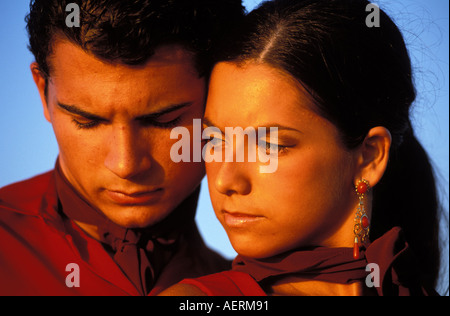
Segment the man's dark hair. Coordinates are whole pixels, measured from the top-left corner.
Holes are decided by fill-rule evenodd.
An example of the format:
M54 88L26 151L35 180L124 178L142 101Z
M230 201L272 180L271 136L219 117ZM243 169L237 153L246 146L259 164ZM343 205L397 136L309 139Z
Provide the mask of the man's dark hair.
M244 10L240 0L30 0L30 12L26 19L29 38L29 49L34 55L42 75L46 78L50 77L51 66L48 62L56 36L62 36L102 60L113 63L120 63L130 65L143 65L154 53L156 48L165 44L180 44L193 53L196 67L200 77L207 76L211 68L211 58L215 45L235 22L243 16ZM80 9L80 27L67 27L65 18L71 13L66 11L66 7L70 2L78 5Z

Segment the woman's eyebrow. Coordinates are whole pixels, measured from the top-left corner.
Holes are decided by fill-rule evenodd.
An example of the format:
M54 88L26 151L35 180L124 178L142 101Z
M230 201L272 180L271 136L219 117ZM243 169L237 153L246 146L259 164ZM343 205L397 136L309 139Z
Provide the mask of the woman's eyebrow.
M293 131L298 133L302 133L300 130L290 127L282 125L275 123L266 123L268 124L264 124L261 126L255 127L255 130L258 130L258 128L264 128L268 129L273 128L277 128L279 132L280 131L286 130L289 131ZM209 127L215 127L219 129L214 123L212 123L210 119L206 117L204 117L203 120L203 124ZM249 126L240 126L244 129L248 127ZM232 127L237 127L235 126L229 126ZM223 130L222 133L224 133Z
M207 117L203 117L202 122L205 125L209 127L216 127Z
M273 128L277 128L279 132L280 131L286 130L287 131L293 131L298 133L302 133L301 131L295 128L275 123L267 123L257 127L258 128L266 128L268 129Z
M225 134L225 132L216 125L210 121L211 120L206 117L203 117L202 121L203 125L206 125L208 127L212 127L216 128L221 131L222 134Z

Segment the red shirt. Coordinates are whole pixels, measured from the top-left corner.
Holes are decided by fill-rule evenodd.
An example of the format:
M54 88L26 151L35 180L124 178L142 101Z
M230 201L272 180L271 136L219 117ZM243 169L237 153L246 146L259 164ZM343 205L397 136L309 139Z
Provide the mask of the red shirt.
M52 171L45 174L0 189L0 295L81 295L85 296L102 295L139 295L138 291L99 242L90 237L69 220L63 220L58 211L58 199ZM198 231L193 219L190 227L184 238L178 251L170 261L160 275L150 295L154 295L185 278L192 278L229 269L229 263L220 256L206 247Z

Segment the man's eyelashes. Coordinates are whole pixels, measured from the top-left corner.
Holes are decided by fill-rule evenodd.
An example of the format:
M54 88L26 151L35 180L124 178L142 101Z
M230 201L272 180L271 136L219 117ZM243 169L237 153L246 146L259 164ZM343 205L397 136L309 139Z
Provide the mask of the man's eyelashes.
M140 124L145 127L171 128L177 126L180 122L182 118L181 119L181 116L169 121L162 121L158 119L145 119L139 120ZM73 118L72 120L75 125L78 129L93 129L99 126L102 122L98 120L85 120L87 119L82 120Z

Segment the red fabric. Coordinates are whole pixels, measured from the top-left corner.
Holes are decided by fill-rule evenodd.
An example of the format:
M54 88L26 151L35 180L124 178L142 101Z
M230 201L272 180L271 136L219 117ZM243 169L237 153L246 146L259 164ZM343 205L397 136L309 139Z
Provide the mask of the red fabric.
M358 260L353 259L351 248L315 248L307 250L294 251L270 258L264 259L256 259L237 256L233 263L233 270L195 279L183 280L182 283L194 285L207 295L212 296L250 296L265 295L260 285L263 281L265 286L281 280L286 277L296 277L298 281L303 280L317 280L336 283L347 284L357 281L364 282L369 272L365 270L368 263L376 263L379 267L380 286L375 287L374 291L380 296L433 296L438 294L433 290L423 286L420 281L418 266L414 256L399 227L395 227L372 243L365 252L365 257Z
M60 296L73 295L102 295L139 295L139 293L99 242L91 238L70 221L63 221L58 211L58 200L52 171L35 178L0 189L0 295L56 295ZM207 248L199 235L193 221L180 244L180 248L162 272L149 295L155 295L171 285L185 278L193 278L227 269L229 265L224 259ZM80 287L66 287L66 278L73 270L66 272L66 267L72 263L78 264L80 271Z
M433 289L426 288L421 282L417 261L403 235L401 228L395 227L369 245L363 253L365 256L357 260L353 259L352 248L332 248L320 247L309 249L296 250L277 256L265 259L256 259L237 256L233 263L233 270L249 274L259 283L263 282L267 285L283 279L288 276L293 276L300 280L315 280L343 284L348 284L357 281L364 282L369 272L365 269L370 262L378 265L379 271L380 286L375 288L379 296L407 296L438 295Z
M223 272L214 274L194 279L186 279L181 282L181 284L187 284L194 285L207 295L210 296L266 296L266 294L252 277L245 273L234 271L225 271Z
M200 190L200 186L163 220L157 224L150 227L138 229L128 229L120 226L111 221L100 211L94 207L77 192L64 175L58 160L55 167L55 182L60 205L59 209L68 219L97 227L97 232L101 242L108 246L108 251L118 265L142 295L146 295L152 290L157 278L178 249L179 242L185 233L184 229L194 220L196 211L198 198Z
M250 274L257 282L261 282L265 280L278 280L284 276L293 275L300 279L322 281L343 284L349 284L364 279L367 274L365 270L367 263L364 258L357 260L353 258L353 248L338 248L314 247L309 249L295 250L272 257L264 259L258 259L246 257L238 255L233 262L233 270Z

